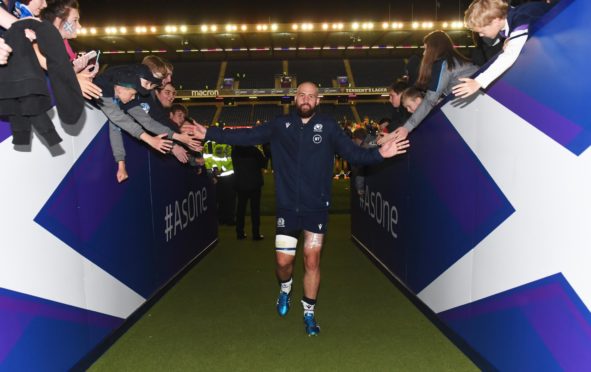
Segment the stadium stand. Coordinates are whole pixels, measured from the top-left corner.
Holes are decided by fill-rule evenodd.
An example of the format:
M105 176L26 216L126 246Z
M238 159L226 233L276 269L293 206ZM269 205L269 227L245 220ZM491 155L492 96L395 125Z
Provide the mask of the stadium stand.
M321 103L319 107L318 108L318 112L328 115L335 117L335 111L336 105L328 103ZM295 108L297 107L293 106L293 112L297 109Z
M353 113L349 104L345 104L343 105L334 105L334 118L339 122L350 122L354 121L354 117Z
M224 106L222 110L218 121L225 124L227 126L236 126L249 125L253 124L251 119L252 115L253 107L252 105L239 105L237 106Z
M282 73L282 62L279 60L272 60L270 61L229 61L226 68L225 77L232 78L239 81L239 89L245 89L268 88L274 88L274 76Z
M405 73L405 61L402 59L351 59L350 63L355 83L357 87L380 87L389 86L397 78Z
M315 83L322 87L333 87L333 81L338 76L346 75L344 63L342 59L328 59L324 60L289 60L289 74L297 77L298 84L305 81L310 81Z
M216 85L220 70L221 63L218 61L197 61L193 62L174 62L174 69L173 82L177 89L190 89L194 90L207 89L217 89Z
M392 115L392 107L389 102L381 103L378 102L374 103L361 103L355 104L359 115L362 120L367 117L371 120L378 121L384 118L390 118Z
M253 115L251 123L256 123L258 120L262 123L269 121L282 114L282 107L279 105L269 105L263 104L261 105L254 105L253 110Z
M189 112L189 116L198 122L204 124L211 124L213 120L216 110L216 106L209 105L207 106L189 106L188 108Z
M282 60L228 60L224 77L239 78L239 89L265 89L274 88L276 75L282 73ZM386 87L397 77L404 73L405 59L385 59L371 58L369 59L351 59L350 63L356 86L363 87ZM327 59L321 60L295 59L288 62L289 74L296 77L298 82L313 81L323 87L333 87L335 78L347 75L343 59ZM217 121L229 126L254 125L257 121L264 122L269 121L283 113L282 105L265 102L246 102L242 100L243 104L224 106ZM198 61L192 62L175 62L175 83L178 89L218 89L215 85L220 71L220 61ZM355 106L361 120L367 117L372 121L378 121L382 118L391 116L391 105L382 98L378 101L357 103ZM334 117L339 122L356 122L356 117L350 104L337 103L331 99L323 99L318 111ZM199 122L211 124L215 115L216 109L215 104L189 107L189 115ZM295 106L291 105L290 112L295 112Z

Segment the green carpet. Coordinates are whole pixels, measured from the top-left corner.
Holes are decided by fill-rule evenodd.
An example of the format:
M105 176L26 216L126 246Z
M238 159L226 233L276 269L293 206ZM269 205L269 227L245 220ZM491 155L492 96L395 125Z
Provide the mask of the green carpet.
M478 369L454 345L433 326L363 254L350 240L349 215L342 214L330 216L329 230L322 257L322 279L316 315L321 328L321 335L312 338L305 335L300 300L302 293L302 261L299 253L293 291L292 311L283 320L276 315L274 305L278 288L275 280L273 243L274 221L272 217L262 217L262 232L267 238L261 242L236 241L233 227L220 227L220 243L174 287L108 351L92 366L91 371L473 371Z

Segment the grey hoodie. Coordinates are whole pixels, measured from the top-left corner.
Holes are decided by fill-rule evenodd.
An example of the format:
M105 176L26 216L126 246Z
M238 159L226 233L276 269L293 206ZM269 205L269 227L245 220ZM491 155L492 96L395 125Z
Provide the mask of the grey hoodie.
M461 83L458 78L469 77L477 71L479 67L469 62L465 62L461 65L459 61L456 61L456 66L451 70L448 69L448 63L444 60L438 60L433 65L430 85L421 104L403 126L410 132L418 126L422 121L437 104L442 97L449 94L454 86Z

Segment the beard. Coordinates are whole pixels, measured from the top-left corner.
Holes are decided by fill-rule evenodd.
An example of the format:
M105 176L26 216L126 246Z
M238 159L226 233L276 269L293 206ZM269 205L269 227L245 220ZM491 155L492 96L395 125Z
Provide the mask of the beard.
M298 115L302 118L309 118L314 115L316 107L312 108L312 106L306 103L299 106L297 106Z

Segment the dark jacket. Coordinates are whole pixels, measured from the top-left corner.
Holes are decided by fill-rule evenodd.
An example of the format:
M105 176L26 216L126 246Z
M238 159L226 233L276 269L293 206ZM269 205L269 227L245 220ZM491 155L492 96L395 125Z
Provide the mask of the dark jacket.
M63 122L67 124L75 124L80 117L84 108L84 101L80 87L66 51L63 40L57 29L47 21L21 20L13 24L10 29L4 36L6 43L12 47L13 51L8 64L0 69L0 115L35 115L43 113L52 107L46 74L39 64L37 57L30 41L25 36L24 29L31 29L37 33L37 44L47 60L47 72L54 95L59 115Z
M512 31L520 27L530 28L528 27L535 22L551 9L552 5L536 1L523 4L516 7L510 7L507 16L507 21L509 28L509 36Z
M234 180L235 184L234 187L236 191L251 191L262 188L264 182L261 170L265 168L265 159L263 154L259 149L254 146L232 146L232 161L235 175Z
M390 124L387 127L387 132L390 133L394 132L397 128L402 126L411 115L401 104L399 107L392 107Z
M316 113L305 126L298 115L294 114L285 116L281 116L272 121L250 129L223 130L213 127L207 130L206 139L233 145L252 145L270 142L273 160L277 205L277 209L286 209L301 214L328 210L330 205L334 156L337 153L353 164L365 165L381 162L382 158L377 149L363 149L357 146L345 134L335 120L327 116Z
M65 48L63 40L57 29L47 21L40 22L35 20L28 19L15 22L4 35L5 42L12 47L13 52L7 65L0 67L0 115L9 116L13 132L13 144L26 144L30 143L31 124L35 127L40 135L44 137L51 146L61 140L57 134L46 112L53 106L47 82L48 75L59 117L64 124L75 124L81 116L84 108L84 101L80 87ZM47 61L47 75L40 65L31 43L25 36L25 29L30 29L36 32L38 45ZM18 142L14 141L18 137Z

